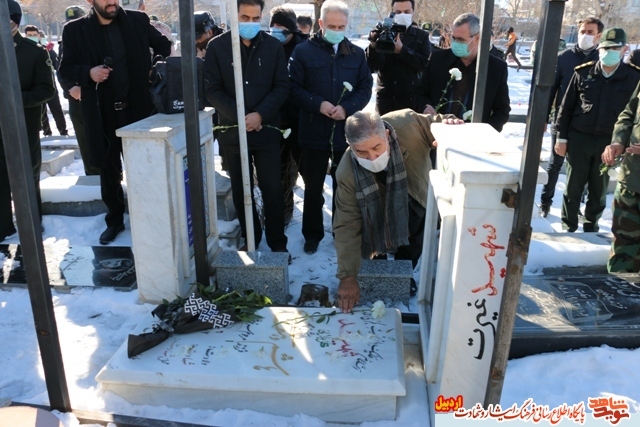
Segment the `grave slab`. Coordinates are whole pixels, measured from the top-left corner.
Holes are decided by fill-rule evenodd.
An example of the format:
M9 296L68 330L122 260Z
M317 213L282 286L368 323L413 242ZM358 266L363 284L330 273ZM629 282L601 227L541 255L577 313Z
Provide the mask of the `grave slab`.
M81 156L76 137L74 136L52 136L48 137L42 137L40 141L42 149L51 150L74 150L74 159L81 159Z
M212 265L216 270L217 283L219 288L231 288L235 290L251 289L270 298L274 304L287 304L290 298L289 294L288 253L268 252L248 252L222 251L216 258Z
M379 300L383 301L387 306L400 302L408 306L410 298L410 286L413 275L413 270L411 261L407 260L362 260L361 267L358 277L358 281L361 291L360 304L371 304Z
M40 185L42 200L43 214L50 215L61 215L78 217L85 216L93 216L108 212L107 208L101 198L100 181L100 176L52 176L41 181ZM126 200L125 201L125 206L128 212ZM125 200L126 198L126 186L125 188Z
M133 403L207 409L246 409L286 416L302 413L320 418L328 422L358 422L396 419L396 398L406 395L402 328L400 312L390 308L381 319L373 319L369 310L348 314L337 313L326 322L317 323L316 318L298 323L294 320L305 314L330 314L334 309L318 308L306 310L282 307L262 309L258 312L263 318L247 323L241 322L227 328L173 336L158 346L131 359L127 359L127 344L123 344L96 377L104 390L112 391ZM154 323L150 315L136 329L135 333L141 333Z
M50 285L57 290L66 290L76 287L107 287L118 290L129 291L136 287L136 276L134 258L130 247L104 246L75 246L71 247L62 243L44 245L44 249ZM6 288L27 286L26 278L20 245L0 245L0 286Z
M65 167L69 166L74 160L74 150L42 150L42 160L41 171L47 173L52 176L57 174Z
M509 358L515 358L547 352L562 351L605 344L619 348L640 348L640 275L636 274L547 276L524 277L520 294L516 320Z

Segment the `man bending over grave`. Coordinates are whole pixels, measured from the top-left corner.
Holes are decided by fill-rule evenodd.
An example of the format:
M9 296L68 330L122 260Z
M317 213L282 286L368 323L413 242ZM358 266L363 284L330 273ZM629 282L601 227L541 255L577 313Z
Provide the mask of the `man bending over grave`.
M342 312L350 312L359 299L360 293L357 277L362 259L384 254L394 254L395 259L410 259L414 268L421 254L425 219L428 175L431 168L430 151L436 144L430 129L432 123L460 124L464 122L452 115L436 116L420 114L408 109L389 112L381 117L375 112L357 112L346 120L345 134L349 147L342 159L336 173L337 186L335 215L333 225L338 263L337 276L340 280L338 291L338 301Z

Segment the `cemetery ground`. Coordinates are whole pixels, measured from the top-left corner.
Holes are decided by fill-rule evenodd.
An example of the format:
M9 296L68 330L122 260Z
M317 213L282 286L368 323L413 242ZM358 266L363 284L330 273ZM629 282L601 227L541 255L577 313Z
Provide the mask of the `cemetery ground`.
M72 408L215 426L252 426L321 427L329 424L304 414L284 417L246 410L177 409L164 406L133 405L115 394L101 390L94 377L122 344L128 335L155 306L138 302L137 291L124 292L107 289L79 288L64 292L52 291ZM640 361L640 350L617 349L604 346L525 357L509 361L501 402L504 408L531 398L537 404L553 408L565 403L571 405L595 397L622 397L629 404L630 412L640 412L640 372L636 367ZM46 405L48 400L27 290L15 288L0 293L0 399ZM335 277L335 256L330 231L331 184L329 177L325 185L325 237L315 255L304 254L301 232L301 213L304 184L300 178L295 193L296 208L287 232L293 261L289 268L291 302L296 303L303 283L317 283L329 286L332 299L339 283ZM572 245L555 242L532 241L525 275L541 275L544 268L567 266L603 266L606 262L609 246L592 244ZM363 427L412 426L429 427L426 390L420 355L405 357L406 396L398 398L397 420L362 423ZM44 217L45 233L43 237L45 244L60 248L95 245L104 225L103 215L88 217L68 217L49 215ZM526 114L531 74L510 69L509 82L513 114ZM565 176L561 174L549 218L539 218L534 208L533 232L561 232L560 210ZM525 124L508 123L502 133L511 143L522 147ZM82 164L77 160L61 172L67 176L82 175ZM601 232L610 232L611 210L607 208L600 222ZM131 246L131 236L127 217L127 229L113 245ZM80 425L74 415L56 413L66 427ZM549 158L550 136L545 134L541 159ZM0 264L5 275L15 266L0 254ZM404 312L416 312L415 296L407 306L401 304L396 307ZM417 325L405 325L405 336L415 336ZM234 228L237 224L220 222L220 233ZM18 244L18 237L14 236L2 244ZM263 241L258 250L269 251Z

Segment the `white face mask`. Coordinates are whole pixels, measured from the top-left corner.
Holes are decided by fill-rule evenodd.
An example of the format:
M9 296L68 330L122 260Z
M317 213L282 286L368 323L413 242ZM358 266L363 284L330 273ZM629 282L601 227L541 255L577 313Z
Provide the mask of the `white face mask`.
M594 45L594 38L595 36L583 34L578 35L578 45L581 49L586 50L591 49Z
M370 171L370 172L377 173L384 170L387 166L390 157L387 149L382 154L372 161L367 159L356 156L358 163L364 168Z
M412 24L412 14L408 14L402 13L404 14L396 14L394 17L394 22L401 25L405 25L408 29Z

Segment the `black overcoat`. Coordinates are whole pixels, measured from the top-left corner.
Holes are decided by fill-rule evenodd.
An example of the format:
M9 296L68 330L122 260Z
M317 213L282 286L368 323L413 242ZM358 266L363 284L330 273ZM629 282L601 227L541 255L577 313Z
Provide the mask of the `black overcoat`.
M109 56L97 16L93 10L86 16L66 24L63 31L62 56L58 72L63 79L81 87L81 106L87 140L89 144L90 160L95 167L107 167L107 152L112 146L104 136L102 117L99 105L111 96L105 92L107 85L97 84L90 78L90 68L104 64L105 58ZM120 8L113 24L120 27L125 45L129 83L129 93L128 122L132 123L148 117L153 112L149 92L149 75L152 64L151 48L153 55L169 56L171 52L171 41L150 24L150 18L144 13Z
M492 55L489 55L488 76L486 83L486 87L483 117L481 121L489 124L500 132L504 124L508 122L510 110L509 90L507 85L508 71L506 62ZM459 60L450 49L443 49L432 53L418 90L422 110L428 105L435 107L439 103L442 93L451 77L449 70L456 67ZM475 61L471 66L471 72L468 98L464 102L466 110L472 110L475 82ZM450 84L447 95L448 97L452 87ZM447 113L443 108L439 113Z

